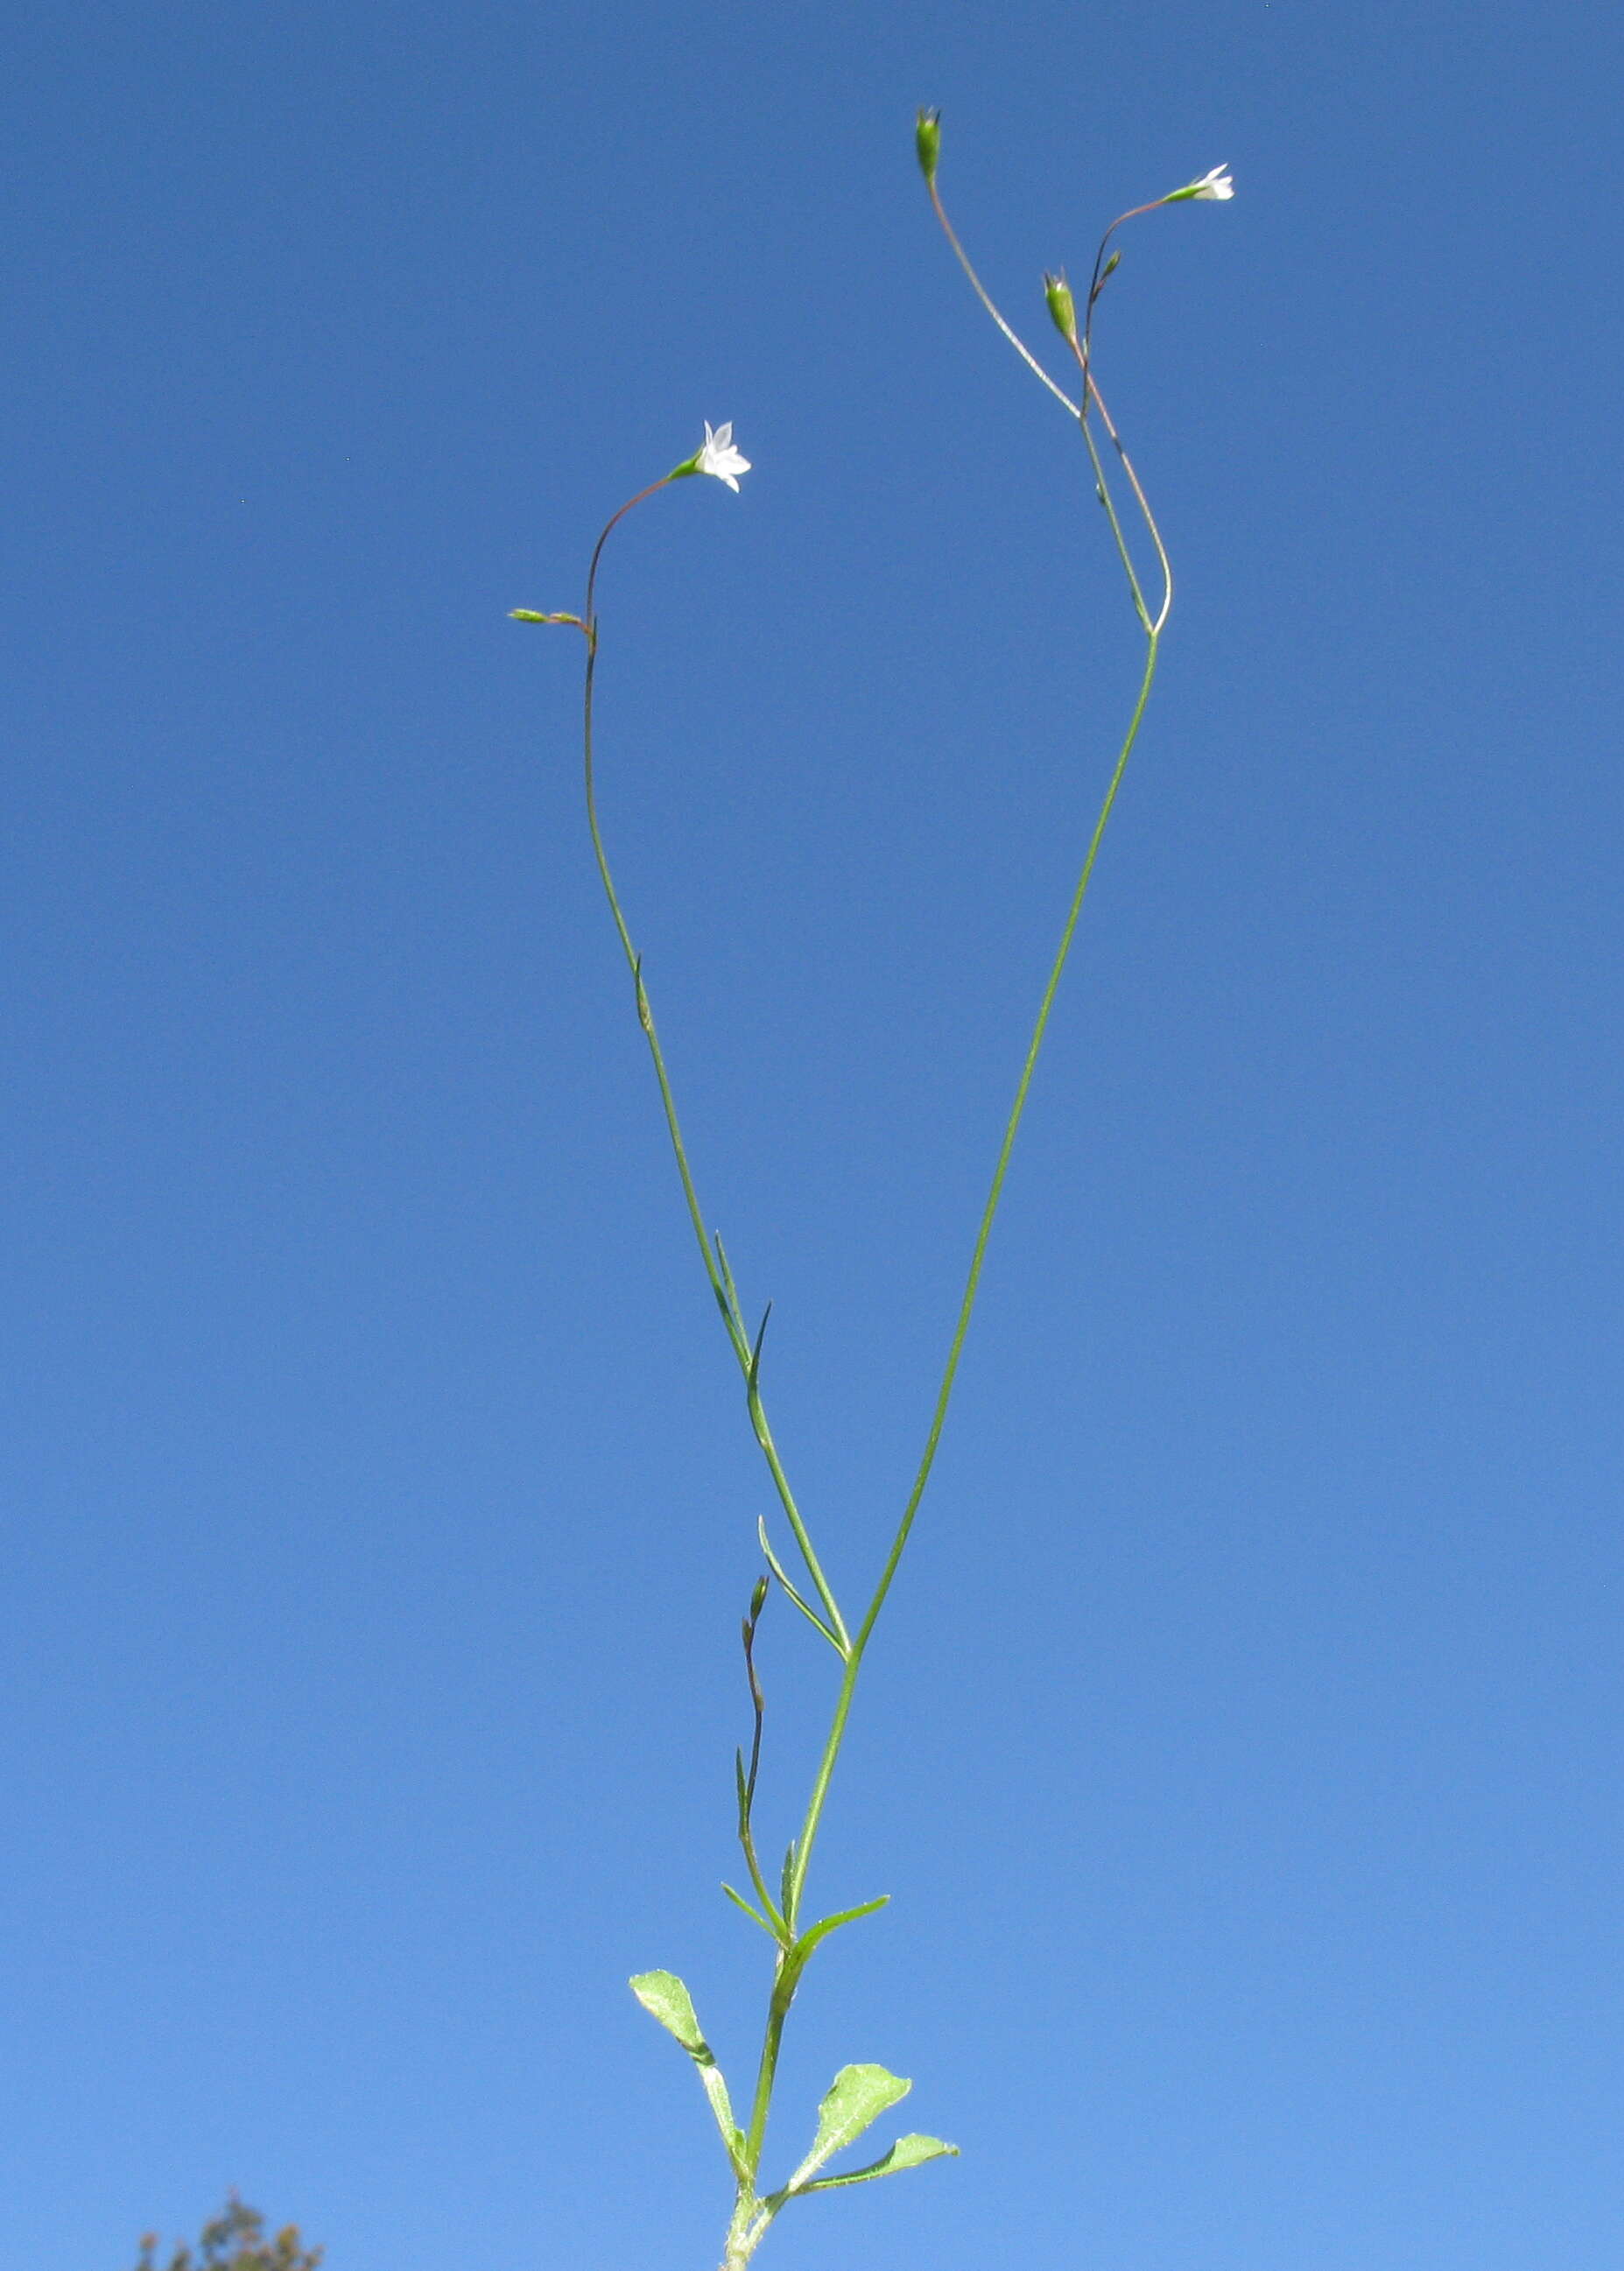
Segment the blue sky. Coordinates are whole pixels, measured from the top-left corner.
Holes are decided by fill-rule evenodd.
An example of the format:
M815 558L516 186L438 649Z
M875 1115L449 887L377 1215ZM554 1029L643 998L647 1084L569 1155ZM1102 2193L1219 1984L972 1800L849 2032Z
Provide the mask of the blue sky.
M943 192L993 289L1043 336L1043 269L1084 271L1104 222L1222 159L1239 193L1138 225L1106 303L1099 372L1158 504L1180 583L1155 698L1044 1061L926 1516L868 1667L813 1882L815 1901L895 1896L842 1938L797 2005L775 2136L790 2156L835 2066L877 2059L916 2080L903 2125L963 2148L958 2161L786 2216L761 2260L876 2270L1100 2262L1115 2271L1614 2271L1623 2245L1617 83L1624 43L1611 11L1292 4L997 9L86 6L13 36L0 1471L12 1641L6 1744L4 2260L124 2271L138 2234L194 2232L229 2186L327 2244L330 2271L471 2259L548 2267L714 2263L727 2208L702 2099L623 1982L666 1964L689 1979L724 2065L744 2070L765 1945L716 1891L734 1873L730 1752L748 1731L736 1626L765 1502L729 1360L696 1268L579 811L576 643L518 630L514 607L577 606L603 520L729 418L755 467L739 496L691 481L655 500L615 540L602 588L604 814L689 1128L748 1303L773 1302L773 1421L838 1585L871 1575L920 1446L978 1208L1025 1031L1131 696L1137 644L1071 432L973 305L930 220L911 122L942 106ZM787 1835L827 1706L829 1664L773 1604L763 1807Z

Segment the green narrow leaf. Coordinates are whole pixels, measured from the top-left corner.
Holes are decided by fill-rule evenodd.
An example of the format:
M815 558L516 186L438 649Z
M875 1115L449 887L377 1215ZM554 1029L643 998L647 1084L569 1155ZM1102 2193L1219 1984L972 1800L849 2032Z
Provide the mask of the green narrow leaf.
M635 1976L629 1984L639 2001L680 2043L696 2064L735 2175L746 2179L745 2138L734 2121L725 2079L701 2030L689 1991L678 1976L662 1969Z
M786 2191L797 2192L829 2159L855 2141L880 2115L899 2101L912 2089L912 2082L875 2064L853 2064L841 2068L820 2104L817 2129L812 2149L789 2179Z
M793 1929L794 1920L792 1912L792 1881L795 1859L795 1841L792 1839L786 1850L781 1873L780 1890L780 1910Z
M808 1929L797 1943L794 1953L802 1964L824 1938L843 1925L876 1912L889 1902L890 1895L882 1895L874 1900L823 1919Z
M860 2170L816 2179L795 2189L806 2194L863 2182L914 2167L940 2156L958 2156L958 2147L918 2133L900 2138L883 2158Z
M754 1343L748 1376L748 1383L752 1404L759 1401L759 1380L761 1361L765 1336L773 1304L770 1301L765 1305L760 1326Z
M838 1638L822 1615L808 1604L786 1575L771 1545L767 1533L764 1517L758 1517L758 1534L764 1555L780 1586L801 1612L819 1629L844 1662L847 1654Z
M715 1250L732 1316L742 1333L742 1312L733 1272L719 1230L712 1233Z
M774 1940L775 1944L781 1944L779 1934L751 1902L724 1880L720 1889Z

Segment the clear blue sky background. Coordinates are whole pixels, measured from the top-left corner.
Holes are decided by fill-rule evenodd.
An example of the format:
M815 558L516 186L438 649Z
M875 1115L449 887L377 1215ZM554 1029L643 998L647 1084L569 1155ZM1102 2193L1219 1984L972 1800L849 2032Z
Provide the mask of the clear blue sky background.
M1181 582L1163 675L1043 1065L918 1551L882 1627L814 1878L814 1899L896 1895L815 1969L792 2022L777 2133L783 2160L836 2066L875 2058L917 2078L901 2126L954 2138L964 2157L784 2221L762 2260L781 2271L1614 2271L1624 2252L1620 2022L1620 32L1611 11L1296 1L774 11L666 6L86 5L15 23L3 395L11 476L0 1166L6 1199L0 1470L7 1537L3 2260L126 2271L141 2230L196 2230L229 2185L327 2244L331 2270L710 2271L726 2174L685 2062L631 2001L630 1971L669 1964L690 1983L723 2061L743 2076L764 1987L765 1946L716 1892L731 1846L731 1748L747 1727L735 1632L767 1500L664 1149L578 810L578 640L518 630L505 610L578 605L587 550L607 512L697 443L702 417L736 421L742 495L690 481L640 513L606 570L604 810L689 1124L749 1302L773 1299L773 1418L838 1582L855 1594L877 1562L929 1409L971 1232L1058 920L1130 697L1136 639L1072 431L995 338L935 233L912 151L913 111L942 106L943 189L990 282L1043 334L1039 272L1086 266L1110 214L1221 160L1240 189L1139 226L1105 311L1099 368L1160 508ZM829 1694L832 1662L791 1611L769 1612L764 1813L786 1835Z

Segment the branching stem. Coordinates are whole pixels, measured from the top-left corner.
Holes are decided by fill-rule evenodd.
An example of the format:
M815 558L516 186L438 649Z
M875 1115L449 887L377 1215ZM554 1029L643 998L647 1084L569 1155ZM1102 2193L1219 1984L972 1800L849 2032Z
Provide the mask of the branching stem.
M1138 693L1085 853L1044 988L972 1249L969 1266L921 1456L871 1600L853 1636L842 1617L787 1481L763 1404L759 1374L765 1321L753 1342L721 1240L706 1231L638 951L622 913L598 819L593 753L593 707L600 634L595 602L598 573L607 537L633 508L697 465L694 460L630 498L607 523L592 554L582 629L586 641L584 731L586 811L599 872L633 984L637 1019L650 1049L687 1210L733 1353L743 1376L749 1421L823 1613L803 1600L762 1538L771 1570L791 1597L831 1642L843 1661L839 1687L801 1828L786 1857L778 1902L772 1901L756 1858L753 1812L762 1737L763 1698L753 1655L756 1627L768 1580L761 1580L742 1631L754 1722L748 1770L741 1751L737 1761L740 1836L751 1880L778 1947L748 2127L734 2154L738 2189L723 2271L742 2271L787 2193L762 2198L757 2181L785 2024L805 1967L816 1946L836 1927L882 1903L872 1902L801 1931L801 1909L813 1852L843 1745L866 1649L897 1574L934 1468L981 1280L986 1255L1038 1061L1098 857L1146 710L1173 592L1169 557L1144 492L1093 374L1094 309L1116 260L1106 264L1106 247L1125 222L1172 200L1164 197L1129 210L1110 224L1096 256L1080 338L1067 294L1062 325L1081 374L1080 400L1074 403L1009 324L980 282L950 220L936 186L933 160L926 176L936 217L976 295L1003 337L1080 428L1147 649ZM1155 547L1162 589L1152 612L1123 532L1090 421L1096 411Z

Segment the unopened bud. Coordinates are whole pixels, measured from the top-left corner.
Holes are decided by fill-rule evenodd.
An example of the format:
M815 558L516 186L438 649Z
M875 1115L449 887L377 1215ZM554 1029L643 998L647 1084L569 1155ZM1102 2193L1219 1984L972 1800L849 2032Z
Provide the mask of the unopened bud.
M1051 275L1046 272L1044 281L1046 299L1052 319L1063 338L1075 347L1076 344L1076 319L1073 295L1063 274Z
M541 624L566 624L585 629L582 617L567 612L542 613L527 609L510 610L510 619L521 622Z
M934 108L920 108L917 115L916 128L916 150L920 168L927 183L934 183L940 153L940 110Z
M758 1619L767 1597L770 1587L770 1578L764 1574L758 1578L751 1597L749 1621L752 1627Z

